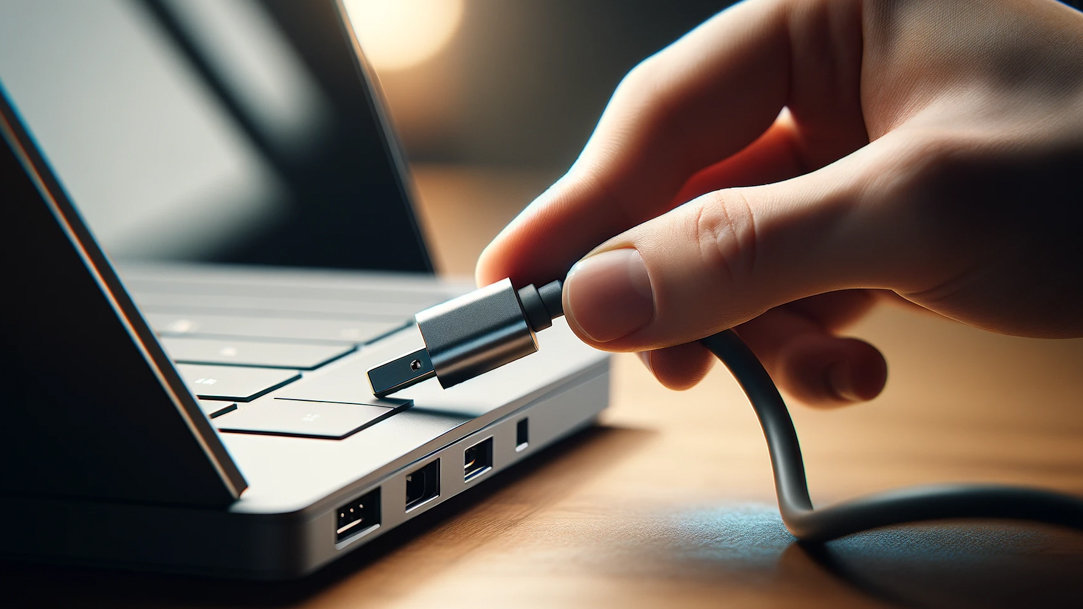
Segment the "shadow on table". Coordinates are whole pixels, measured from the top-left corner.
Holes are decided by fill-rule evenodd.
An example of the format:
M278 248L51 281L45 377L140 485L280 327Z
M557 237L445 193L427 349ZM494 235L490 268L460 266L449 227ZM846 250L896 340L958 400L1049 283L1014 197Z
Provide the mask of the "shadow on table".
M905 607L983 607L1083 607L1083 537L1079 533L1040 525L984 522L980 524L957 523L906 527L866 533L820 545L791 544L783 553L780 563L790 566L810 562L843 582L872 597Z
M659 505L643 513L638 521L614 525L599 538L584 540L583 544L608 545L599 555L637 553L653 560L617 565L601 562L584 566L596 572L637 581L670 582L675 589L696 589L720 599L772 598L777 606L828 607L880 605L910 607L1083 607L1083 535L1069 530L1028 523L984 521L961 521L905 526L859 534L825 544L802 544L786 531L775 506L763 503L731 503L678 509L662 515Z

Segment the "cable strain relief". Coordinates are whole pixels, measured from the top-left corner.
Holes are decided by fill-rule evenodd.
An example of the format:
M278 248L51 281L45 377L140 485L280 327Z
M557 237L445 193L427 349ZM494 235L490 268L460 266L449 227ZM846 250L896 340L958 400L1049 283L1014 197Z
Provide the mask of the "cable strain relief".
M521 288L517 291L519 302L522 308L523 314L532 330L536 332L543 330L551 326L551 317L541 295L534 285L530 284Z
M539 289L539 293L551 320L564 315L562 299L562 281L556 280L546 284Z

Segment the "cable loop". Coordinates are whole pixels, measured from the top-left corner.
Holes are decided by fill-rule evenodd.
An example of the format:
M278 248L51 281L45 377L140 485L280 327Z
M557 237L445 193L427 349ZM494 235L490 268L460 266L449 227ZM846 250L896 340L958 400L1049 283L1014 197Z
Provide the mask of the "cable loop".
M798 438L786 405L772 379L754 354L732 330L726 330L699 341L727 366L749 399L764 433L771 462L780 512L785 526L798 539L808 542L824 542L880 527L931 520L962 518L989 518L1034 521L1083 530L1083 499L1047 490L997 485L949 484L909 488L874 494L816 509L812 505Z

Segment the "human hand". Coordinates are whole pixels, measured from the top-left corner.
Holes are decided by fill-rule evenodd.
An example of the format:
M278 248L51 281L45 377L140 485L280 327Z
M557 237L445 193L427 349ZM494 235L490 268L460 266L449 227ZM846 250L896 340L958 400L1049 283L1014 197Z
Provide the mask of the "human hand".
M784 388L807 403L831 404L870 399L883 390L886 362L873 345L836 334L885 295L974 326L1009 334L1056 337L1083 335L1083 15L1051 0L967 1L750 0L723 12L629 72L618 88L583 152L567 174L523 211L483 252L476 270L481 285L509 276L516 284L541 283L568 273L564 296L568 322L581 339L604 350L641 351L658 380L671 387L690 387L707 373L710 355L695 340L733 326Z

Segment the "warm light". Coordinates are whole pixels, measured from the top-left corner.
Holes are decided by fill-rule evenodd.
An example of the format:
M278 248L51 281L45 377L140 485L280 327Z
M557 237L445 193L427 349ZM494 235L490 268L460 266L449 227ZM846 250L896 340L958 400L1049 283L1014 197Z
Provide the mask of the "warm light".
M400 70L420 64L434 55L448 42L457 29L461 21L463 10L463 0L346 0L346 6L353 29L369 62L378 70Z

